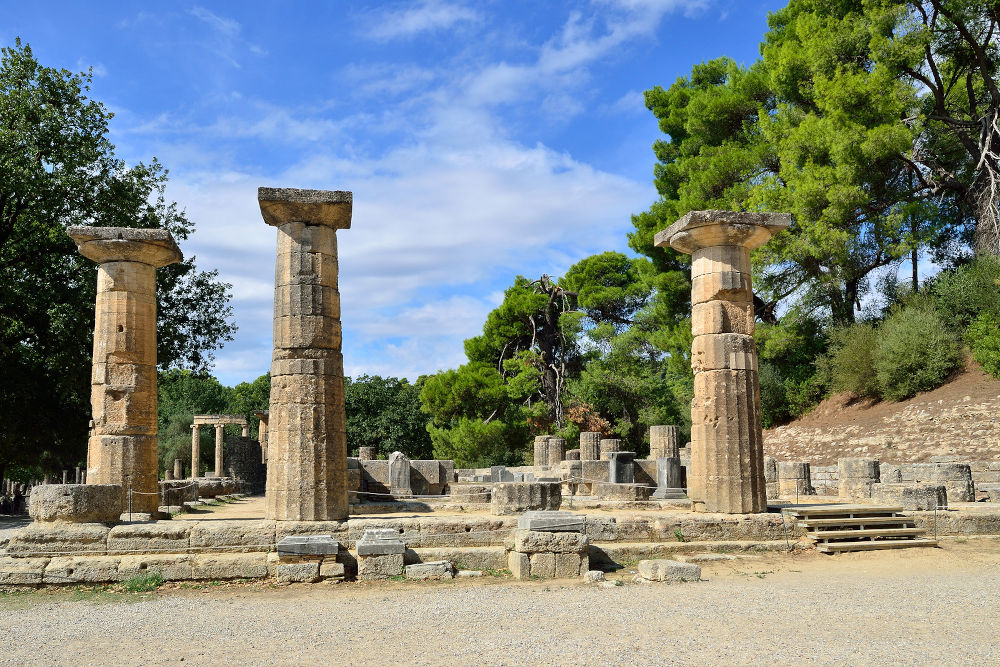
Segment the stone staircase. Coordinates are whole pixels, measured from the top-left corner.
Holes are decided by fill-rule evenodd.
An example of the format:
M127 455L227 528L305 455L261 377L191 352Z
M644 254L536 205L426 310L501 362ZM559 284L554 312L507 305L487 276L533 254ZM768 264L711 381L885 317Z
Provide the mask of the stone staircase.
M828 553L937 546L937 540L924 538L924 529L916 528L914 518L901 515L902 507L841 504L833 505L799 506L784 510L790 515L796 517L799 524L807 529L807 537L814 541L819 552Z

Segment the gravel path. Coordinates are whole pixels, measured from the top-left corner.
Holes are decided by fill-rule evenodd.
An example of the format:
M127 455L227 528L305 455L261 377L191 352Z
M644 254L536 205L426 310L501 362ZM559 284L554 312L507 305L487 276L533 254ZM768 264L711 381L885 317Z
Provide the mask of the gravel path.
M777 556L705 564L704 582L677 585L632 583L602 589L572 582L524 583L491 580L454 582L317 585L275 588L243 587L164 591L136 600L66 601L67 593L14 595L4 599L5 632L0 638L0 664L159 664L181 662L199 664L603 664L629 662L643 664L997 664L1000 659L1000 542L969 540L980 545L952 544L948 549L876 554Z

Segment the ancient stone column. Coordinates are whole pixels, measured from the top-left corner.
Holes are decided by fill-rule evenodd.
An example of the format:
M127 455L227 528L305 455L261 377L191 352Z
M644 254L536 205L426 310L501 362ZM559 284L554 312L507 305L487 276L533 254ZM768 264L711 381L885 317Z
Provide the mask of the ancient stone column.
M183 480L183 461L179 458L175 458L174 462L173 473L174 479L179 480Z
M244 439L249 437L249 425L247 424L243 424L242 427L241 435Z
M98 269L91 400L94 425L89 441L87 482L91 484L116 484L136 492L132 500L132 511L154 513L158 511L156 329L155 269L182 260L182 254L167 230L101 227L68 227L67 232L76 243L81 254L99 264Z
M601 434L597 432L582 432L580 435L580 461L600 460L600 450Z
M657 425L650 427L650 459L669 458L674 458L679 456L679 427L672 425Z
M194 424L191 426L192 432L192 448L191 479L198 479L200 472L200 424Z
M336 230L350 228L352 213L351 192L262 188L257 193L264 222L278 228L270 402L268 422L268 458L265 517L277 520L336 520L348 517L346 432Z
M172 470L167 469L164 473L164 477L162 478L166 481L170 481L174 480L174 476Z
M692 367L695 374L692 407L691 464L688 473L689 494L695 510L732 513L765 512L766 506L757 357L754 341L754 310L751 280L750 251L762 245L791 222L789 214L751 213L716 211L692 211L654 237L657 248L669 246L680 252L692 255Z
M222 477L224 473L223 468L223 456L224 424L215 424L215 477Z
M549 440L551 436L545 435L539 435L534 437L534 459L533 466L547 466L549 463Z
M372 446L360 446L359 449L359 461L371 461L376 459L377 455L377 451L376 447Z
M76 468L75 466L75 474L74 479L76 484L81 484L82 482L82 477L81 473L82 473L81 467L77 466Z
M551 467L558 467L565 457L565 448L566 442L564 438L553 437L548 440L547 455L548 453L548 465Z
M621 439L611 439L605 438L600 441L600 460L609 460L609 453L621 450Z
M68 484L69 482L69 470L65 468L62 472L62 484Z

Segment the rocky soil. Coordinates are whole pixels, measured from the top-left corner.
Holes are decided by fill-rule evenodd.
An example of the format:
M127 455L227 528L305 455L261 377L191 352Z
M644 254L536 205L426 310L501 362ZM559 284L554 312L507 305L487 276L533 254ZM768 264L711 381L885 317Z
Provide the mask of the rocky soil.
M549 664L598 665L632 662L642 664L996 664L1000 657L1000 637L995 630L1000 607L1000 541L992 538L946 541L946 548L825 556L818 554L777 554L704 561L703 582L682 584L633 584L628 570L621 573L624 585L603 587L571 581L518 583L490 578L449 582L299 585L277 588L259 584L163 590L143 595L38 592L4 595L6 630L0 637L0 663L7 664L326 664Z

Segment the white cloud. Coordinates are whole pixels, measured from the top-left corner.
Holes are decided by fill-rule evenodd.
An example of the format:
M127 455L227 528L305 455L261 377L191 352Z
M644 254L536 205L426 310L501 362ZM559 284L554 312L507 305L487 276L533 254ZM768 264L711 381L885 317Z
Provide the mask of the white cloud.
M474 22L479 19L478 13L462 4L446 2L439 0L425 0L415 7L402 6L398 9L382 12L373 18L364 33L369 38L379 41L386 41L398 38L409 38L422 33L449 29L460 23Z
M626 93L609 106L609 111L616 114L631 115L646 112L644 93L633 90Z
M214 30L228 37L236 37L241 31L241 24L235 20L222 17L203 7L195 6L188 13L210 26Z

